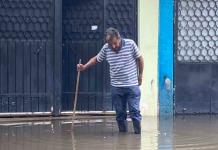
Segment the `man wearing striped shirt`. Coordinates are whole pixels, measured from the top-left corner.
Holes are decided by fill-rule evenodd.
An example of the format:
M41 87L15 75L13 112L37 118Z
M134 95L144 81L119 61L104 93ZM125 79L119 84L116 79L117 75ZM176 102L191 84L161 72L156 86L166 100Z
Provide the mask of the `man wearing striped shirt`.
M110 70L111 88L111 92L112 100L116 110L116 118L118 126L120 132L127 132L127 111L126 113L128 103L129 113L132 120L135 134L141 134L141 122L140 105L139 107L141 93L139 87L142 82L142 78L143 68L144 64L143 59L137 46L133 40L129 39L122 39L117 29L113 28L108 28L105 33L106 43L102 48L100 52L94 57L89 60L85 65L81 64L77 64L77 69L81 71L86 70L87 68L105 60L109 63Z

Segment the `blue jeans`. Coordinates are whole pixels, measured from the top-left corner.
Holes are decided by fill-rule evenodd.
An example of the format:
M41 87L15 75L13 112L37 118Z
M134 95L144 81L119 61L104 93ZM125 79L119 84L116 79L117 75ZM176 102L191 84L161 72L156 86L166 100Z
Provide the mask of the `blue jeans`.
M112 85L111 90L112 99L116 112L116 119L118 122L121 121L125 121L127 117L127 105L128 103L129 112L131 119L141 121L140 106L140 101L141 93L139 87L139 86L120 87L113 87Z

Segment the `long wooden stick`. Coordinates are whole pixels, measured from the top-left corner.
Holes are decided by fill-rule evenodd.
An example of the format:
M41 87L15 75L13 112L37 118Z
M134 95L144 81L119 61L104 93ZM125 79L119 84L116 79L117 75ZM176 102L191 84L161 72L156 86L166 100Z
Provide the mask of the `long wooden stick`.
M73 118L72 122L72 126L74 124L75 116L76 109L77 103L78 94L79 86L80 75L80 71L79 69L77 75L76 88L74 100L73 113L73 117L72 120ZM79 61L79 64L81 64L81 58Z

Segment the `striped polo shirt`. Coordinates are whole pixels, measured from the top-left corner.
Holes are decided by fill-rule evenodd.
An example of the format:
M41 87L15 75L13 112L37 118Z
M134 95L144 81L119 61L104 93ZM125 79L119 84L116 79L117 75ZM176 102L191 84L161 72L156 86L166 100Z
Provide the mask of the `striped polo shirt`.
M106 60L109 64L110 69L110 73L111 85L115 87L122 87L138 85L137 67L136 60L136 59L140 57L141 55L137 46L133 40L129 39L122 39L122 45L121 49L117 52L113 51L109 46L107 43L103 46L101 50L97 55L97 61L99 62L103 62L101 61Z

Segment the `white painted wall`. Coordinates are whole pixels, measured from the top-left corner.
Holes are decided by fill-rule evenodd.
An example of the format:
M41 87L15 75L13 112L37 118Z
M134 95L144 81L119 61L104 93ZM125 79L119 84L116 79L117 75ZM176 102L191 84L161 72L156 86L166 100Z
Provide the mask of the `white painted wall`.
M141 112L143 116L157 116L158 114L158 26L159 0L139 0L138 5L138 43L139 49L140 49L143 56L145 65L144 67L143 82L141 86L141 91L142 95L141 100Z

